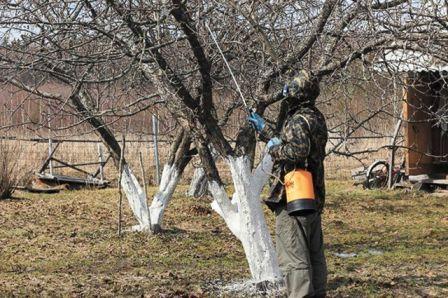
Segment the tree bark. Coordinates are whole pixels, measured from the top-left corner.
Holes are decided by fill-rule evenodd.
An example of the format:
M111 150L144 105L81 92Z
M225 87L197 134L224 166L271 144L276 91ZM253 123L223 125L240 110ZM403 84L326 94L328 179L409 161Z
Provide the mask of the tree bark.
M203 196L207 194L207 181L205 172L203 168L199 167L195 169L193 176L187 195L191 197L198 198Z
M185 168L190 161L192 157L196 152L190 148L192 142L189 134L186 130L182 129L177 136L171 147L167 163L164 166L161 179L157 193L154 195L152 203L149 209L151 221L151 229L154 233L158 233L162 231L162 222L164 213L171 199L177 185Z
M231 170L233 182L235 189L232 200L229 205L226 192L223 186L213 181L209 183L210 190L214 198L212 208L220 214L224 219L233 233L242 243L253 279L256 283L267 282L271 282L274 284L281 284L281 276L277 259L273 243L270 236L260 201L260 195L265 184L268 178L268 174L272 169L272 160L267 154L255 171L251 172L250 158L246 156L238 157L228 157L227 161Z
M121 147L112 132L108 128L102 119L96 117L92 111L92 101L86 91L80 90L70 97L72 103L80 115L79 116L86 120L95 130L95 131L100 137L103 143L108 149L114 162L115 167L119 169L121 151ZM138 221L138 225L134 226L132 230L143 231L150 231L150 221L148 208L144 191L127 163L125 158L123 158L123 168L122 179L120 182L134 215Z
M260 201L260 195L272 169L272 160L269 155L265 155L263 159L253 173L251 171L251 163L250 159L247 155L238 157L228 156L225 159L230 168L235 191L231 201L229 198L222 182L210 151L204 139L201 141L198 140L196 144L203 165L209 181L209 190L214 199L212 207L224 220L231 231L242 243L254 282L259 283L271 282L275 285L281 285L281 275L273 243L269 233Z
M196 168L193 175L187 195L191 197L198 198L204 196L209 193L208 190L208 183L206 175L204 168L201 166L197 168ZM218 155L216 151L211 148L210 150L213 158L216 163L218 156Z

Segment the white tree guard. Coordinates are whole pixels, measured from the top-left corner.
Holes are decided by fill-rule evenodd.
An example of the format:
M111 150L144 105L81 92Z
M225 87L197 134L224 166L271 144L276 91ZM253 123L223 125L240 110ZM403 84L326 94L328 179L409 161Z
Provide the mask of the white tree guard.
M232 201L230 201L223 187L214 182L209 183L210 190L214 198L212 208L222 216L231 231L241 242L243 246L252 276L255 282L280 280L281 276L277 259L273 243L268 230L260 200L260 195L272 169L272 161L270 156L265 156L262 161L253 174L250 171L250 165L249 158L244 156L239 158L228 157L226 159L229 164L235 189Z
M143 190L138 181L127 164L123 165L123 168L121 183L122 188L127 198L134 215L138 221L138 225L131 228L136 231L150 231L150 225L148 208L146 200L146 195Z
M172 165L166 164L163 169L158 191L154 196L152 203L149 209L151 221L151 224L154 230L158 230L161 228L164 212L167 206L171 199L175 189L179 181L180 177L178 168L174 164Z

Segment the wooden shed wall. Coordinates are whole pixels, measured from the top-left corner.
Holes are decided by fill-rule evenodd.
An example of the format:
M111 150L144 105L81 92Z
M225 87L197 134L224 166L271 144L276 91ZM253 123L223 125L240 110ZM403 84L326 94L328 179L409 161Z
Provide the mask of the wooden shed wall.
M440 75L426 72L408 74L407 83L404 94L404 100L403 115L406 122L404 129L405 135L405 145L411 149L406 152L406 175L415 175L426 174L430 175L445 171L445 167L441 167L445 162L444 158L433 157L448 154L448 137L443 132L442 128L432 118L433 113L437 112L439 108L446 104L448 92L446 84L441 84Z

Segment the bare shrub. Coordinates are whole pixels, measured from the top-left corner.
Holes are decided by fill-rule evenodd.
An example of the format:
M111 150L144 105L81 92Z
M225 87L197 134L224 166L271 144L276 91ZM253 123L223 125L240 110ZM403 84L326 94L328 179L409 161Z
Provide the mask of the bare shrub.
M19 144L15 143L11 144L4 141L0 141L0 199L10 198L20 183L25 183L29 180L31 172L26 170L24 166L20 164L22 153L22 148Z

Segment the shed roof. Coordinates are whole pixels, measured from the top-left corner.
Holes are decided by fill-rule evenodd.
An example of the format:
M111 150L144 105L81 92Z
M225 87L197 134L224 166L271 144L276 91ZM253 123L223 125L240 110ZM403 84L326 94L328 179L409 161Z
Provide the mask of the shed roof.
M398 49L396 50L392 50L386 51L382 57L377 60L376 67L379 69L384 70L388 69L397 72L418 72L425 71L448 72L448 63L441 60L428 53L418 52L420 51Z

